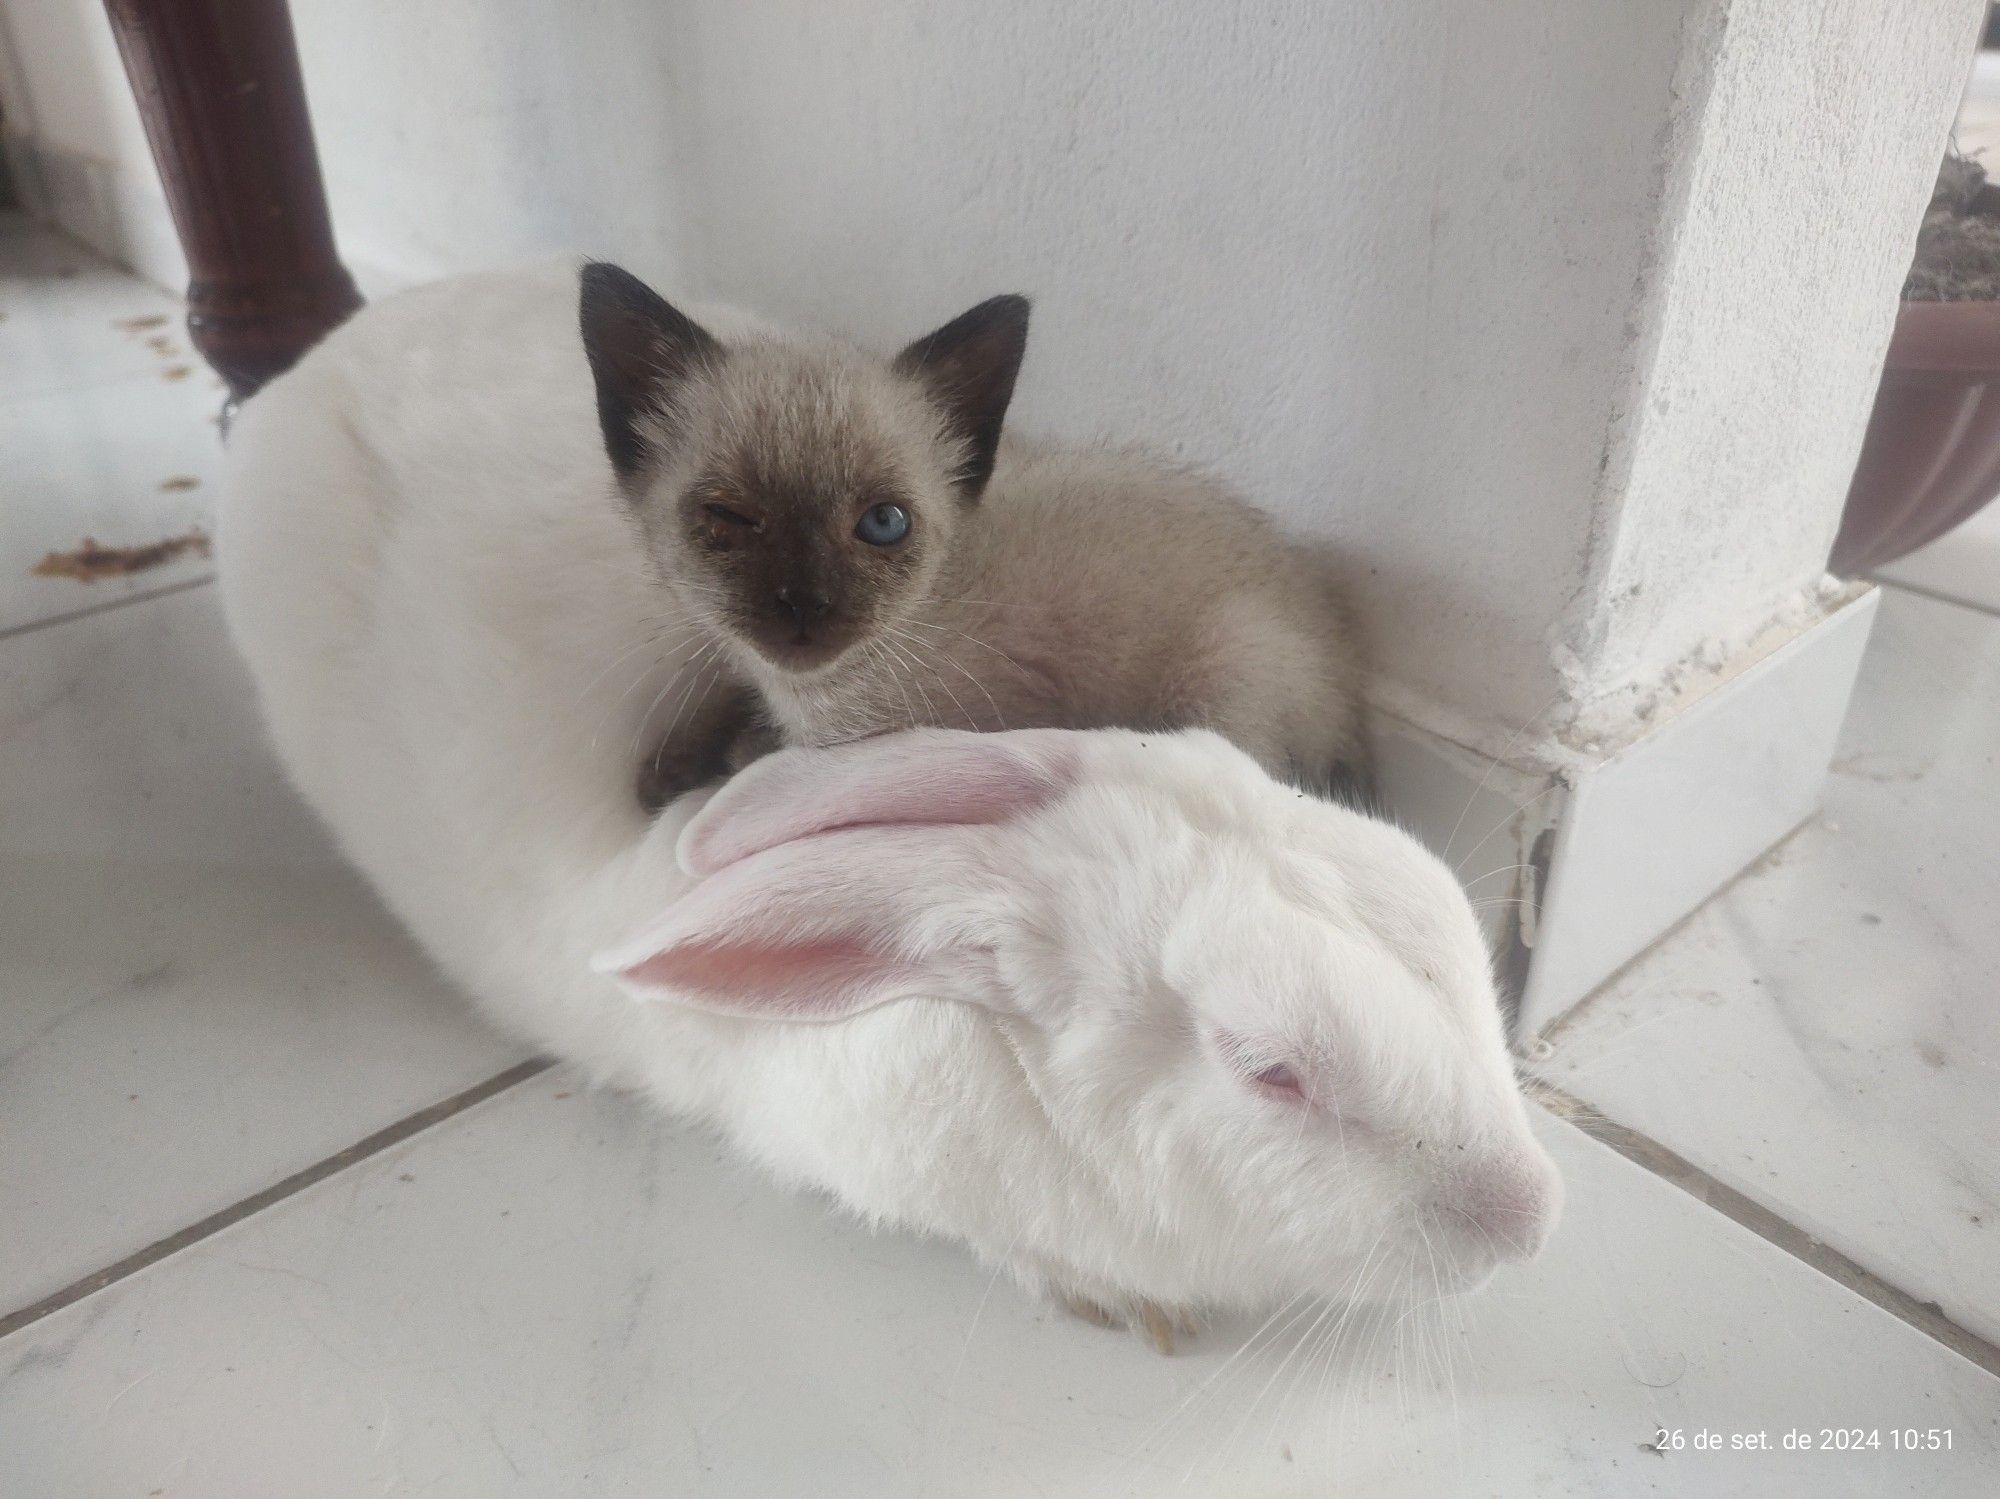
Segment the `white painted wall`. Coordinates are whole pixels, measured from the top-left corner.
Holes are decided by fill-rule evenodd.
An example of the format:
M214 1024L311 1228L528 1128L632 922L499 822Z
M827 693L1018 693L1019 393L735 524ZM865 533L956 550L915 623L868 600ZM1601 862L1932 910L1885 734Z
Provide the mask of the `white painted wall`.
M1706 106L1687 128L1684 200L1666 221L1644 378L1620 395L1586 584L1564 619L1555 644L1578 704L1573 737L1617 736L1623 724L1692 653L1695 666L1718 667L1775 616L1812 617L1819 603L1813 584L1829 549L1860 444L1921 212L1971 64L1981 1L1738 0L1713 38Z
M185 283L185 269L102 5L85 0L30 0L24 4L0 4L0 124L18 188L75 234L176 291Z
M1815 582L1882 347L1893 290L1970 46L1979 0L1506 0L1440 5L1021 0L684 0L292 0L337 223L350 260L377 285L557 249L608 254L669 285L891 343L998 289L1025 289L1039 301L1018 419L1064 436L1142 439L1219 468L1296 525L1340 542L1353 557L1379 664L1418 712L1510 728L1557 704L1624 703L1705 641L1749 635ZM146 171L96 0L43 0L7 13L16 68L0 75L12 131L45 149L82 226L120 217ZM159 266L158 235L120 228L128 252Z
M364 257L422 253L435 265L473 264L502 250L582 247L634 260L670 282L887 341L916 332L993 290L1029 290L1039 302L1019 420L1070 435L1140 438L1221 468L1291 521L1340 540L1363 563L1378 651L1387 669L1428 694L1501 717L1530 715L1556 687L1545 643L1550 602L1575 590L1645 235L1658 208L1643 162L1667 106L1683 4L1567 4L1558 29L1546 0L1454 7L1292 5L875 2L871 4L518 5L406 5L301 0L295 9L320 117L337 218Z

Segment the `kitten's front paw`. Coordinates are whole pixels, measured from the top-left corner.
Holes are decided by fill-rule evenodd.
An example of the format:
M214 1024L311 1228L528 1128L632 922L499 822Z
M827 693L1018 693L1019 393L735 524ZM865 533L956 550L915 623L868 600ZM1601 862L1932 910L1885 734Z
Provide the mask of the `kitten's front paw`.
M722 753L727 773L733 775L757 760L783 747L784 742L779 732L762 713L750 714Z
M637 800L648 815L656 814L681 795L720 780L729 773L729 767L712 754L707 755L659 753L639 767L636 785Z

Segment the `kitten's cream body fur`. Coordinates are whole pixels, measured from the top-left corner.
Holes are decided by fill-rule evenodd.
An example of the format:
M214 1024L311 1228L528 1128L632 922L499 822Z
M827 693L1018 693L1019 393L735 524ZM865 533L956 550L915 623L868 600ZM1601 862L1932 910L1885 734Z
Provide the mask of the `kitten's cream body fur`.
M878 643L864 643L816 674L779 670L747 648L731 651L789 741L826 744L923 723L970 728L1203 726L1222 733L1275 771L1319 780L1331 765L1357 766L1361 759L1355 657L1338 597L1318 556L1282 540L1269 521L1208 478L1114 450L1052 449L1009 438L980 504L960 521L930 591L884 622Z
M714 643L665 730L658 800L713 771L717 755L703 747L741 708L733 677L751 683L780 739L821 746L921 724L987 730L1039 727L1211 728L1250 752L1274 773L1320 788L1365 778L1355 646L1324 556L1282 538L1268 519L1213 478L1124 450L1060 448L1011 437L983 448L954 402L984 384L986 433L996 436L1025 336L1026 302L996 298L890 360L840 345L702 329L615 267L593 267L584 279L582 325L608 401L607 447L624 458L623 487L661 580ZM886 498L914 516L907 543L884 550L853 539L854 514ZM824 617L796 627L800 647L822 626L834 639L799 651L772 595L823 599ZM1001 347L960 347L982 335Z

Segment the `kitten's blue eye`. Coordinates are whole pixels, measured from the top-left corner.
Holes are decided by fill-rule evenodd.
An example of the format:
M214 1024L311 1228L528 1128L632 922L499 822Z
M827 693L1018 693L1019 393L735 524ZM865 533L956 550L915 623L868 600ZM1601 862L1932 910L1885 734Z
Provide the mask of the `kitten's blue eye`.
M904 506L888 503L881 503L872 506L862 514L855 528L854 535L868 545L881 547L893 545L906 537L911 529L912 519Z

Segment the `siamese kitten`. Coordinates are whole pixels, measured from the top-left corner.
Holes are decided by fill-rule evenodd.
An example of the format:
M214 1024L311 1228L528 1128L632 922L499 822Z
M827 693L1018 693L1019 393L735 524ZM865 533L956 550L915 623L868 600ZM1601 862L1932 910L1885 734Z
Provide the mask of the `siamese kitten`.
M580 317L607 452L662 585L711 641L693 722L676 721L640 778L641 799L654 806L781 743L826 744L922 724L989 730L1026 727L1213 728L1279 773L1318 790L1356 790L1365 779L1355 656L1344 608L1318 557L1281 539L1267 519L1214 480L1126 453L1039 448L1000 436L1024 348L1030 305L1018 295L987 300L886 360L842 347L755 336L723 343L620 268L593 262L582 271Z

